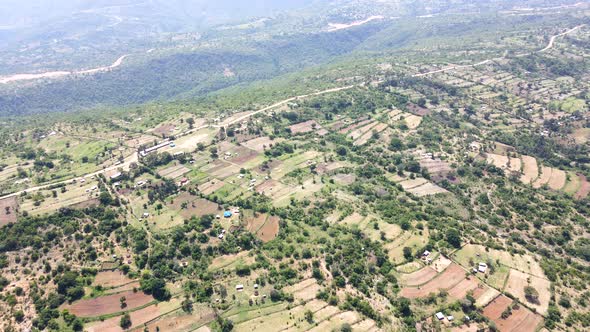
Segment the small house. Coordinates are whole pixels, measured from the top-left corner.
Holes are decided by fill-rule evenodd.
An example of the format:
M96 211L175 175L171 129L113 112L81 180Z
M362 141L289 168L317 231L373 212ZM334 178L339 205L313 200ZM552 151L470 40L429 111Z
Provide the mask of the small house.
M144 218L148 218L149 217L149 213L148 212L144 212L142 216Z
M445 317L443 313L441 312L439 312L435 314L436 318L439 320L443 320Z
M238 284L237 286L236 284L236 290L239 291L243 291L244 287L242 284Z
M454 320L454 316L451 315L447 317L447 320L451 322L452 321Z
M259 287L259 285L258 284L254 284L253 288L254 286L254 289L258 289Z
M224 213L224 217L227 218L233 217L232 216L232 212L230 211L225 211Z
M422 255L422 257L427 257L431 254L430 253L427 249Z
M488 267L486 263L479 263L478 267L478 271L482 273L485 273L486 272Z

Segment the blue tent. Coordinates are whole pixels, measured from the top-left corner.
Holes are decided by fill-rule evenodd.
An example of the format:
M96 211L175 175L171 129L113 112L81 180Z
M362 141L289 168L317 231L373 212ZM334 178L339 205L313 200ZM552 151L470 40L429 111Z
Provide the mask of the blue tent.
M230 218L232 216L232 212L230 211L225 211L224 216L226 218Z

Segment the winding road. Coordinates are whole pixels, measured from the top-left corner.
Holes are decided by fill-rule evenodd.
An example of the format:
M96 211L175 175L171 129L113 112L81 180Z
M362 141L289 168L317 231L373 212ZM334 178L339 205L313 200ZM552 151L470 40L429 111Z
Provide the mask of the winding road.
M440 69L434 70L428 72L415 74L411 77L421 77L456 69L474 67L486 64L497 60L504 59L505 55L498 58L488 59L474 64L468 65L455 65L451 64L450 66ZM556 39L571 33L585 26L585 24L581 24L562 33L557 34L551 37L549 41L547 46L540 50L529 53L525 53L517 54L516 57L521 57L530 55L536 53L541 53L553 48Z
M130 55L123 55L117 59L114 63L109 66L94 68L94 69L75 71L54 71L42 73L34 74L16 74L8 76L0 76L0 84L6 84L19 81L33 80L37 79L48 78L52 79L57 78L76 75L82 75L95 74L100 72L104 72L112 70L118 67L122 64L124 59Z

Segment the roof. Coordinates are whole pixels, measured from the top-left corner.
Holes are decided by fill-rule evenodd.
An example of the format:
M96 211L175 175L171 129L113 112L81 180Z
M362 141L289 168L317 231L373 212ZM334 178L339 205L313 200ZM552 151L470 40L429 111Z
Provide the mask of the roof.
M228 218L232 216L232 212L230 211L225 211L224 213L224 217Z
M444 315L442 312L437 312L439 313L435 313L437 314L435 315L437 319L441 320L444 319L445 316Z

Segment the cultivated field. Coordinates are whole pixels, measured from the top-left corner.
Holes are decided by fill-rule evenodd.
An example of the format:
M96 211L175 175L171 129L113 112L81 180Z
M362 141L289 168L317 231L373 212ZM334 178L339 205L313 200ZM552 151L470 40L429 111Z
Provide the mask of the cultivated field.
M147 304L154 301L153 297L140 291L137 292L129 291L123 293L108 295L90 299L85 299L79 300L69 305L65 305L63 308L79 317L96 317L116 313L122 311L120 304L120 298L124 296L126 299L127 306L124 310L130 310Z
M465 279L465 270L456 264L451 264L447 269L437 276L419 287L403 287L399 295L409 298L420 298L428 296L431 293L438 293L441 289L448 290L450 289Z
M535 331L542 321L542 317L532 312L521 305L516 309L512 308L512 313L508 318L504 319L501 316L504 311L513 301L509 298L503 295L500 295L485 307L483 313L484 315L495 323L499 331L504 332L513 332Z
M550 281L546 279L526 274L517 270L511 269L507 284L506 285L505 291L517 297L522 303L526 303L527 305L536 309L536 311L544 315L548 312L547 311L551 295L550 288ZM532 303L525 298L524 288L529 285L538 290L539 296L539 303Z
M11 197L0 200L0 227L8 224L17 222L17 216L19 208L18 201L17 197Z

